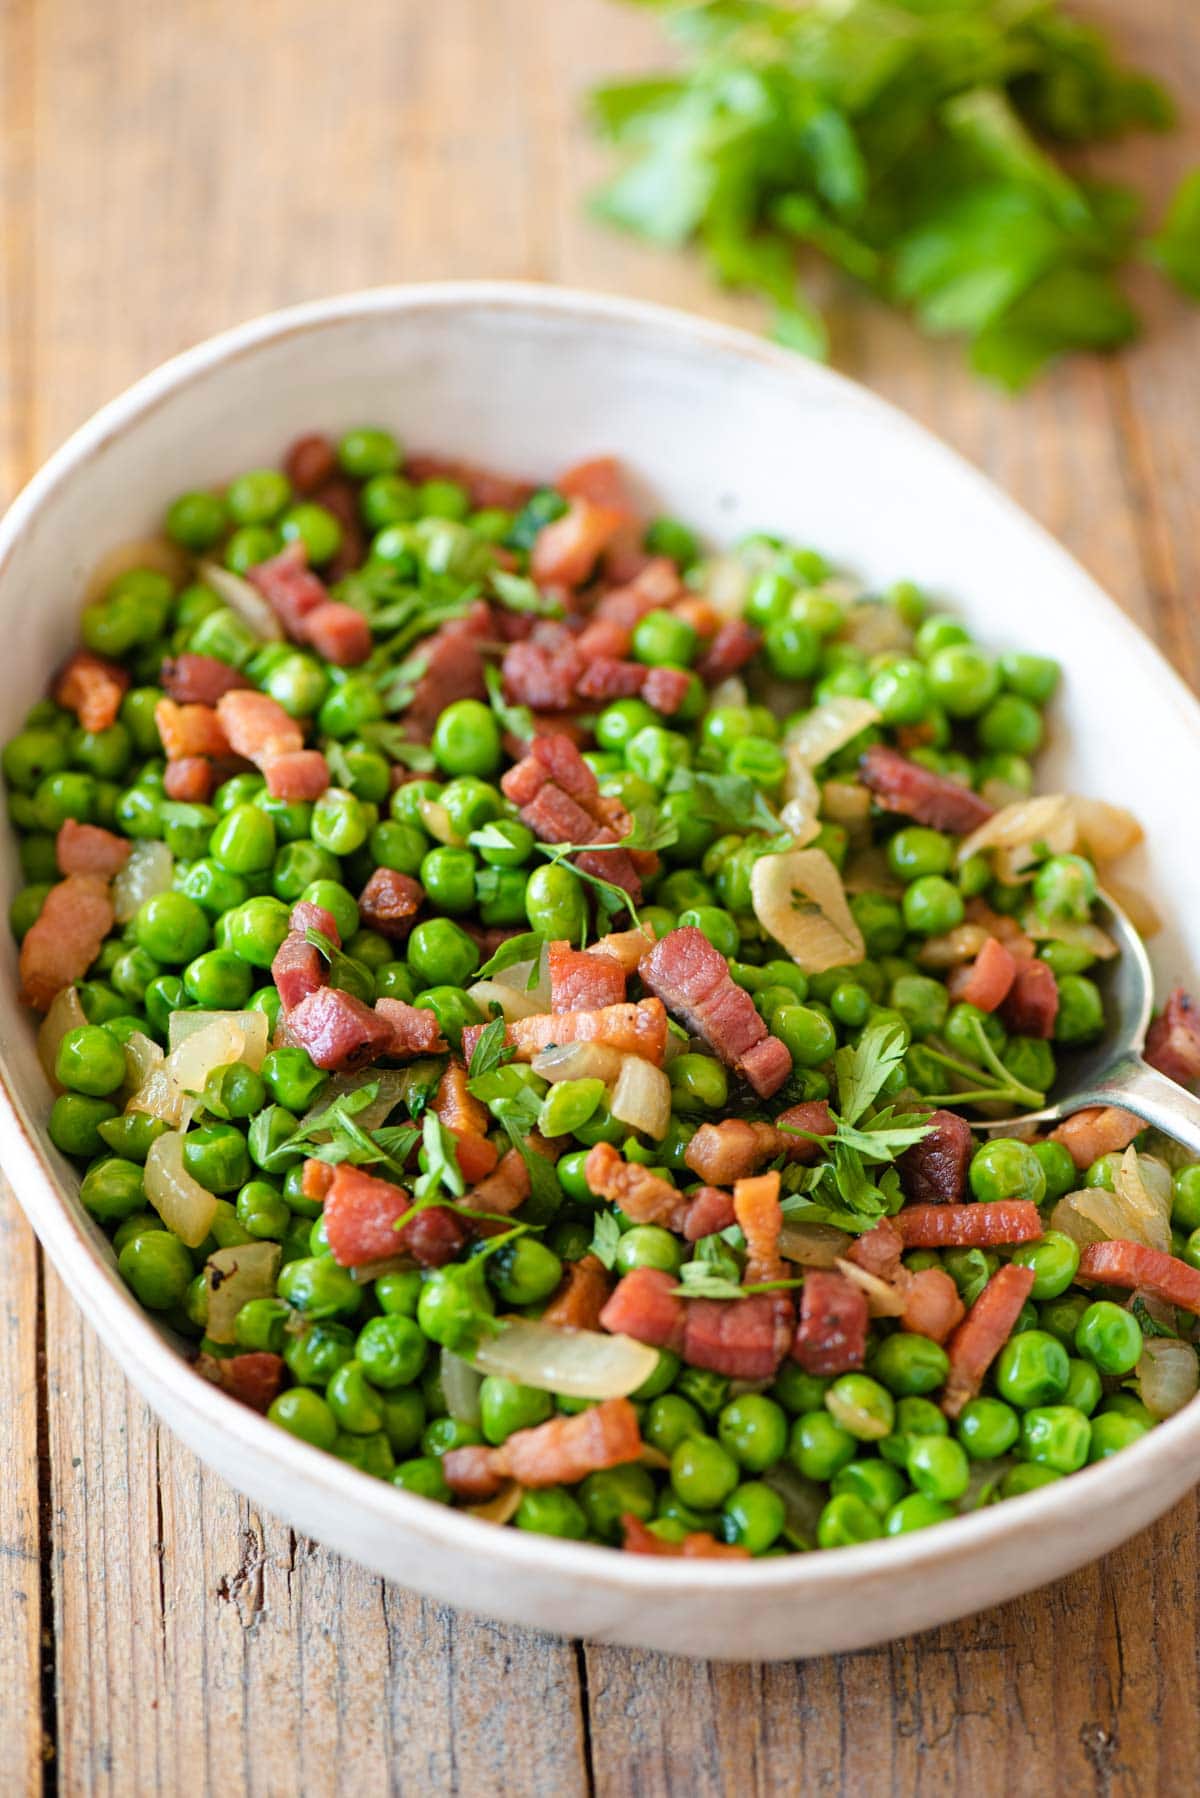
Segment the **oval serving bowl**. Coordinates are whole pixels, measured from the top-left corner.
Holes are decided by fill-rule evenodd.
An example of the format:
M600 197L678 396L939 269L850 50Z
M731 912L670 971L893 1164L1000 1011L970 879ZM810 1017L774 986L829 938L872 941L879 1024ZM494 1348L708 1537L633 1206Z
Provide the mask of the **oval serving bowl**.
M279 312L208 341L158 369L98 413L51 458L0 523L0 627L5 643L0 729L9 736L72 643L87 572L107 548L156 528L165 501L178 491L272 459L301 431L379 420L414 446L541 478L587 454L619 453L661 511L689 520L718 542L759 527L808 541L871 583L910 577L957 607L987 643L1034 648L1061 657L1068 672L1040 782L1123 801L1147 827L1146 879L1169 923L1152 945L1160 983L1200 966L1200 880L1184 819L1200 779L1200 707L1150 644L1062 550L978 473L908 419L847 380L746 335L653 306L522 285L471 283L371 291ZM33 1023L16 1001L15 950L5 930L0 998L0 1158L49 1256L90 1323L159 1416L201 1457L257 1503L378 1573L440 1600L566 1634L715 1658L768 1659L852 1649L929 1626L1011 1597L1084 1564L1156 1518L1193 1483L1200 1460L1200 1401L1106 1464L959 1521L895 1540L753 1564L650 1559L495 1527L387 1486L296 1440L197 1377L124 1288L105 1240L78 1206L75 1173L45 1137L49 1094L34 1051ZM14 842L5 831L2 854L9 894L19 882Z

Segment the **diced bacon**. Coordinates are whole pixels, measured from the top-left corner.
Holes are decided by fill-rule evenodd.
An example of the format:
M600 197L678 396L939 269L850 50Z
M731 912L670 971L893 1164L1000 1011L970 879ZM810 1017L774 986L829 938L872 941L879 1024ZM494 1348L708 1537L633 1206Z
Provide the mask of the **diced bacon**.
M981 895L973 895L965 903L965 918L968 923L977 924L1003 944L1018 962L1030 960L1035 952L1035 943L1023 930L1016 918L996 911Z
M846 1250L845 1258L880 1279L893 1283L901 1267L901 1259L905 1242L891 1219L883 1218L871 1229L855 1239Z
M93 875L109 880L125 865L133 846L129 840L101 827L66 819L60 827L56 839L56 859L62 875Z
M271 696L255 691L234 690L224 695L217 702L216 715L233 751L257 764L303 749L303 732L299 726Z
M518 1209L530 1195L531 1187L529 1172L522 1155L513 1147L501 1157L491 1173L477 1180L462 1202L472 1211L494 1213L506 1216ZM468 1148L467 1158L475 1152L474 1144L483 1145L494 1154L494 1146L483 1137L465 1135L458 1144L458 1157L461 1170L464 1160L464 1143Z
M989 936L973 962L952 972L947 984L952 1000L969 1004L984 1012L993 1013L1006 999L1017 975L1018 965L1013 955L997 938Z
M941 1401L941 1409L952 1418L957 1417L967 1402L979 1393L985 1374L1008 1339L1029 1296L1036 1277L1033 1269L1010 1263L1002 1267L992 1277L955 1331L949 1343L949 1371Z
M572 641L552 646L529 640L511 643L503 657L502 672L505 692L510 702L528 706L539 712L569 711L575 703L576 684L583 671L580 654Z
M637 864L633 856L622 849L606 852L597 850L583 852L571 858L584 873L606 880L610 884L620 887L637 903L641 902L643 890ZM592 833L594 840L601 841L613 834L598 827ZM542 839L549 841L563 841L562 837Z
M800 1317L790 1354L807 1373L820 1376L836 1375L862 1367L864 1363L869 1316L866 1296L840 1272L811 1268L805 1274L801 1297Z
M740 1179L735 1185L733 1197L735 1216L746 1240L748 1257L744 1277L747 1284L780 1278L783 1271L779 1253L779 1241L784 1222L780 1201L780 1175L776 1170L766 1174Z
M358 905L363 925L394 941L402 941L408 936L424 897L423 889L415 879L384 866L374 870L359 896Z
M641 1164L626 1162L611 1144L599 1143L590 1148L584 1167L585 1177L590 1190L614 1203L637 1224L655 1224L678 1230L686 1217L687 1202L670 1181Z
M310 929L316 929L329 938L335 948L341 948L341 939L336 920L326 908L314 902L301 900L294 904L289 915L290 930L301 934Z
M1150 1293L1167 1303L1200 1316L1200 1271L1176 1257L1143 1244L1125 1240L1107 1240L1088 1245L1081 1253L1078 1276L1081 1281Z
M469 1092L466 1069L462 1062L452 1058L443 1072L431 1107L442 1124L456 1138L459 1167L466 1181L473 1185L489 1176L497 1166L498 1152L486 1135L490 1122L490 1115L485 1105Z
M1169 1078L1183 1085L1190 1085L1200 1077L1200 1020L1195 1003L1182 987L1176 986L1170 994L1161 1014L1153 1021L1147 1034L1144 1059Z
M47 893L40 915L24 937L19 956L22 1001L38 1010L46 1012L59 990L84 977L98 953L115 919L107 882L93 874L70 874Z
M1058 988L1052 971L1046 962L1036 958L1015 963L1015 975L1009 991L1000 1009L1000 1014L1008 1030L1015 1034L1044 1039L1052 1038L1059 1004Z
M709 601L698 595L686 595L673 603L671 609L675 616L690 624L701 639L714 638L724 622L721 614Z
M603 1309L600 1320L602 1327L612 1333L624 1334L646 1344L679 1352L683 1346L686 1323L686 1307L683 1298L676 1291L677 1279L665 1270L643 1266L636 1268L622 1278Z
M210 758L202 756L184 756L168 762L164 774L164 791L169 799L185 803L207 803L216 784L216 775Z
M900 1319L900 1326L904 1331L925 1336L942 1344L962 1320L965 1308L950 1275L940 1268L927 1268L914 1273L904 1270L906 1277L899 1286L906 1305Z
M506 1029L505 1043L515 1049L517 1060L530 1061L543 1049L555 1044L574 1042L595 1042L629 1054L637 1055L661 1067L665 1053L667 1029L666 1013L656 998L635 1003L624 1003L588 1010L538 1015L513 1021ZM482 1026L468 1026L463 1033L464 1054L472 1053Z
M697 927L689 926L669 932L643 959L639 968L642 980L694 1034L704 1037L723 1061L745 1077L762 1098L771 1096L788 1077L792 1064L787 1047L769 1034L749 995L732 981L726 960Z
M278 1354L265 1351L254 1351L220 1359L206 1354L197 1359L197 1370L232 1397L264 1415L281 1388L285 1364Z
M584 664L598 658L604 658L621 661L627 658L632 645L632 633L630 628L611 618L596 617L590 620L575 639L575 647L578 655Z
M728 1192L713 1185L702 1185L689 1197L681 1231L687 1240L692 1242L727 1229L736 1222L732 1195Z
M558 940L548 944L548 961L551 984L552 1010L558 1012L596 1008L621 1003L625 996L625 974L619 962L609 954L574 950L566 941Z
M412 698L403 715L406 729L415 739L427 742L442 710L459 699L488 699L481 646L493 633L490 607L478 600L462 618L449 621L418 645L414 653L424 665L424 672L417 681Z
M555 490L567 498L582 498L634 517L634 506L619 460L609 454L583 460L569 467L554 482Z
M327 583L335 583L362 564L365 558L365 539L360 519L358 493L353 481L337 472L320 485L312 496L314 501L332 514L341 526L341 542L324 569Z
M395 1224L412 1206L411 1196L398 1185L371 1175L349 1162L338 1164L324 1198L323 1217L330 1252L339 1266L350 1267L365 1265L399 1253L401 1248Z
M75 713L84 731L97 732L107 729L116 722L123 697L130 684L130 675L120 665L85 649L74 653L57 676L53 689L53 697L60 706Z
M574 683L574 696L599 704L639 694L647 687L650 670L640 663L603 656L592 656Z
M277 1043L288 1043L305 1048L316 1066L326 1070L351 1071L369 1064L390 1050L392 1027L367 1005L340 989L321 987L281 1016L277 1037Z
M329 601L329 592L323 580L307 566L306 553L302 544L292 543L277 555L249 569L246 578L266 599L289 638L301 642L307 641L305 628L307 617Z
M1120 1151L1127 1147L1146 1126L1144 1121L1122 1107L1086 1107L1065 1119L1050 1134L1050 1140L1060 1143L1068 1150L1077 1168L1084 1169L1105 1154Z
M892 1221L901 1235L907 1248L986 1247L1039 1240L1043 1234L1043 1225L1035 1205L1028 1201L1012 1199L986 1203L910 1205L903 1208Z
M168 697L179 704L200 703L211 706L226 692L250 687L251 683L235 667L212 656L187 652L165 658L160 668L159 683Z
M993 808L971 790L952 778L935 773L886 746L874 744L860 759L860 779L871 790L881 808L912 818L919 823L954 834L967 834L992 816Z
M311 1202L323 1203L332 1185L335 1173L335 1166L314 1158L305 1159L302 1171L301 1191L303 1196Z
M156 704L154 718L168 761L229 755L231 746L218 714L212 707L198 703L180 705L165 697Z
M773 1125L734 1118L715 1124L706 1123L699 1126L685 1150L685 1164L702 1179L715 1185L725 1185L750 1175L781 1154L791 1162L806 1164L814 1162L821 1153L820 1144L809 1140L809 1135L830 1136L837 1128L825 1100L800 1104L782 1113Z
M304 639L319 656L336 665L343 667L356 666L366 661L373 647L371 628L365 616L351 605L337 601L330 601L312 610L304 619Z
M681 1541L669 1540L657 1534L632 1513L624 1513L621 1518L624 1551L635 1554L700 1559L704 1558L749 1559L749 1550L739 1544L725 1544L706 1531L693 1531L686 1534Z
M685 1301L686 1312L682 1356L686 1363L736 1379L765 1380L773 1377L792 1342L795 1312L788 1292L757 1293L736 1301L698 1298Z
M974 1145L970 1125L959 1114L940 1108L929 1114L929 1134L898 1157L898 1168L902 1185L908 1199L917 1204L957 1203L966 1192L967 1176Z
M624 521L624 512L605 505L598 505L585 498L574 498L563 516L542 527L534 541L530 557L530 569L534 581L575 588L584 583L592 572L601 554L613 539Z
M283 941L272 960L271 973L284 1011L288 1012L327 984L328 974L327 966L318 949L307 942L302 934L294 930Z
M595 1255L587 1254L577 1261L568 1264L562 1280L542 1316L542 1321L561 1328L599 1330L600 1317L611 1291L612 1281L602 1263Z
M479 1499L492 1495L507 1477L530 1489L579 1482L590 1473L637 1460L642 1452L637 1413L628 1398L609 1399L574 1416L552 1418L545 1423L513 1434L500 1448L470 1447L446 1452L442 1464L445 1478L457 1497Z
M467 1239L467 1227L454 1212L443 1206L432 1206L419 1211L396 1235L395 1242L400 1250L410 1255L423 1267L437 1267L445 1265L456 1257Z
M466 489L472 507L476 510L498 508L511 511L519 510L535 490L531 483L463 461L433 456L421 455L407 458L405 469L407 477L418 484L433 479L451 480Z
M590 767L585 763L577 745L567 736L556 729L533 737L522 760L506 772L500 783L506 797L520 808L549 783L559 787L591 813L599 797L598 783Z
M753 658L762 641L761 633L741 619L733 619L722 624L705 652L696 664L696 671L706 684L713 685L738 670Z
M631 630L651 611L668 606L681 596L684 590L677 568L668 557L643 559L640 566L625 583L612 589L598 601L593 617L617 620Z
M410 1005L397 999L385 997L375 1001L376 1014L387 1022L391 1029L391 1042L386 1053L393 1059L408 1060L418 1056L445 1052L447 1045L441 1034L439 1022L434 1012Z
M331 785L329 768L325 755L316 749L301 749L266 757L261 764L269 797L290 802L317 800Z
M290 447L285 456L283 466L297 494L307 497L335 473L337 465L335 448L330 439L321 433L311 433L298 438Z
M656 666L648 669L641 689L642 695L648 704L664 716L674 716L685 702L691 690L691 676L686 670L665 666Z

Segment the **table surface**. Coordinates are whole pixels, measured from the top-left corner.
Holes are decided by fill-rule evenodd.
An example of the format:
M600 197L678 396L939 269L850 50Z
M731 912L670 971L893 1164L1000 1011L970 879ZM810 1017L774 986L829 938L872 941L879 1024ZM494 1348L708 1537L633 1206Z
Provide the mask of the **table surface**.
M548 1793L1036 1792L1126 1794L1181 1788L1199 1759L1197 1506L1194 1497L1105 1561L1024 1600L919 1637L848 1657L772 1666L721 1666L566 1642L457 1614L401 1592L253 1510L161 1429L77 1316L6 1189L0 1199L0 1791L115 1793ZM578 202L602 165L580 122L580 93L600 74L654 65L659 29L646 13L593 0L360 0L336 8L317 0L0 0L0 496L7 497L78 421L148 367L213 330L283 303L369 284L457 276L523 276L657 298L755 325L757 306L713 291L690 262L629 243L588 222ZM1200 491L1192 464L1200 388L1200 323L1153 279L1138 277L1148 336L1118 361L1077 360L1016 401L972 381L953 346L931 346L869 302L834 293L834 360L944 434L1059 535L1195 683L1200 673ZM1200 151L1200 23L1193 0L1091 1L1132 52L1168 76L1191 110L1181 132L1108 153L1158 200Z

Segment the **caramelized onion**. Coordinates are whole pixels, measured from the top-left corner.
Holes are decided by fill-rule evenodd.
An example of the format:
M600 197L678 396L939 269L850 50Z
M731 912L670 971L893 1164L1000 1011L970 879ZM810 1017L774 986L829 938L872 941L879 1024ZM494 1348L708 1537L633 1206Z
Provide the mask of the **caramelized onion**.
M862 935L849 909L841 877L832 859L822 850L809 848L762 856L754 863L751 879L753 909L761 925L807 974L862 962L865 953Z
M500 1375L536 1388L571 1397L601 1399L628 1396L647 1380L658 1365L658 1351L623 1335L581 1330L566 1330L538 1321L518 1317L505 1319L498 1334L483 1337L472 1357L472 1364L480 1373Z

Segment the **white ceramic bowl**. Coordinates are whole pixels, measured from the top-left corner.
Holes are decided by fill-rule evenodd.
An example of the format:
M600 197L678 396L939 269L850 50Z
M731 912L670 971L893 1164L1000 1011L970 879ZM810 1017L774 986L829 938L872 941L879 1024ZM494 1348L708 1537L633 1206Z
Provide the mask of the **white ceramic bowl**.
M813 544L874 582L911 577L956 605L988 642L1046 650L1068 664L1047 778L1132 804L1146 824L1153 852L1151 885L1171 922L1154 946L1161 979L1200 965L1200 904L1189 805L1200 783L1200 708L1153 648L1068 556L973 469L903 416L839 376L729 329L653 307L535 287L468 284L368 292L274 314L200 345L142 380L73 435L15 502L0 528L1 732L10 735L75 636L82 579L103 549L153 528L173 493L272 459L300 431L379 420L412 445L542 477L583 456L611 450L625 457L661 510L696 523L716 541L762 526ZM123 1288L104 1240L78 1207L75 1176L44 1135L49 1098L15 989L15 955L4 931L5 976L0 986L0 1146L4 1168L54 1264L91 1323L155 1410L201 1457L262 1506L382 1574L444 1601L563 1633L716 1658L775 1658L849 1649L926 1627L1010 1597L1082 1565L1154 1519L1193 1483L1200 1455L1200 1403L1105 1465L960 1521L897 1540L749 1565L648 1559L496 1528L403 1493L293 1439L193 1375ZM9 892L19 881L13 845L2 833Z

